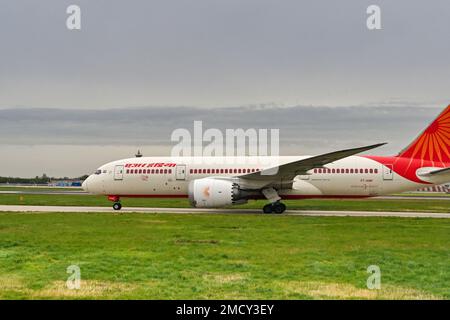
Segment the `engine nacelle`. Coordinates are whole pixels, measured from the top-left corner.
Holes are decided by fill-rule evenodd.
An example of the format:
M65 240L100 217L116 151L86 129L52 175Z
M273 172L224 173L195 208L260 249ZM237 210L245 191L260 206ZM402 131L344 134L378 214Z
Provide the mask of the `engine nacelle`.
M210 178L196 179L190 182L188 191L190 204L194 207L202 208L215 208L235 204L247 203L247 200L243 198L238 184L228 179Z

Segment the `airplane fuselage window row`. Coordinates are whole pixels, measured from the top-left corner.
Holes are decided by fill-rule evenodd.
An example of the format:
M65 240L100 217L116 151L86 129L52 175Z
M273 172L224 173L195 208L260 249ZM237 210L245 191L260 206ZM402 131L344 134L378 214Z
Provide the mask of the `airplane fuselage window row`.
M378 174L378 169L358 168L352 169L354 168L349 169L349 168L344 169L342 168L335 169L321 168L316 168L318 169L314 169L314 173L323 174L336 174L334 173L341 174L364 174L362 173L369 174Z
M261 170L259 169L245 169L247 168L241 169L236 168L232 169L190 169L190 174L224 174L233 173L237 174L248 173L253 173Z
M169 169L127 169L126 172L128 174L171 174L173 170Z
M316 174L378 174L378 169L359 168L341 168L335 169L321 168L317 168L312 171ZM191 174L232 174L230 173L239 174L252 173L260 171L260 169L238 169L190 169L189 172ZM127 169L126 172L128 174L172 174L172 169Z

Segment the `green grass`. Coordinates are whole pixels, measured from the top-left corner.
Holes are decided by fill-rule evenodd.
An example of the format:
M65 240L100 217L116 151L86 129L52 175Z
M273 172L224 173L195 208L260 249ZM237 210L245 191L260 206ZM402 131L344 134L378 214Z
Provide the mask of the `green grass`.
M407 193L393 194L393 196L412 197L450 197L450 193L438 192L434 193L428 192L430 193Z
M34 192L47 191L82 191L82 189L81 188L73 187L51 187L31 186L0 186L0 191L24 191L31 192L36 191Z
M291 209L316 210L350 210L373 211L402 211L433 212L446 213L450 212L450 201L437 199L371 199L353 200L345 199L341 200L331 199L312 199L308 200L289 200L283 202ZM0 205L47 205L70 206L112 206L111 202L107 200L105 196L83 195L42 195L28 194L24 195L16 194L0 194ZM122 204L126 207L189 207L188 199L163 199L141 198L122 198ZM249 204L232 207L237 209L242 208L261 208L266 202L262 200L260 201L250 201Z
M0 213L0 299L108 298L167 299L243 298L247 299L388 298L410 299L419 298L450 299L450 221L446 219L315 217L250 215L142 214L50 213L34 214ZM82 282L79 290L66 289L67 267L73 264L80 266ZM381 290L366 289L367 274L366 270L369 265L378 265L381 269Z

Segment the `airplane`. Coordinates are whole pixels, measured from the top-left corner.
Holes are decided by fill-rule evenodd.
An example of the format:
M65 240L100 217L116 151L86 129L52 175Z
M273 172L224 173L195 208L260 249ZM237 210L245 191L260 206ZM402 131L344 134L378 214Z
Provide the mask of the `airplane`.
M288 199L327 198L366 198L401 192L417 190L418 188L450 182L450 104L412 143L395 156L375 156L358 154L381 146L386 143L381 143L312 156L244 157L149 157L130 158L114 161L101 166L83 182L82 186L85 191L94 194L107 196L113 203L113 209L119 211L122 207L120 199L125 197L144 198L188 198L191 205L198 208L216 208L245 203L249 200L266 199L268 203L263 206L262 212L281 214L287 209L282 200Z

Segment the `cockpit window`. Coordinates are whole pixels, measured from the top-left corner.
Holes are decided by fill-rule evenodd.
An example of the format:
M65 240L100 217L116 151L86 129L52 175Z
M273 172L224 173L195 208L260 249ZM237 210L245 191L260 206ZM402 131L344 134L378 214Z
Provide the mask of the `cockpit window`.
M101 170L99 169L95 171L94 174L99 175L97 174L101 174Z

